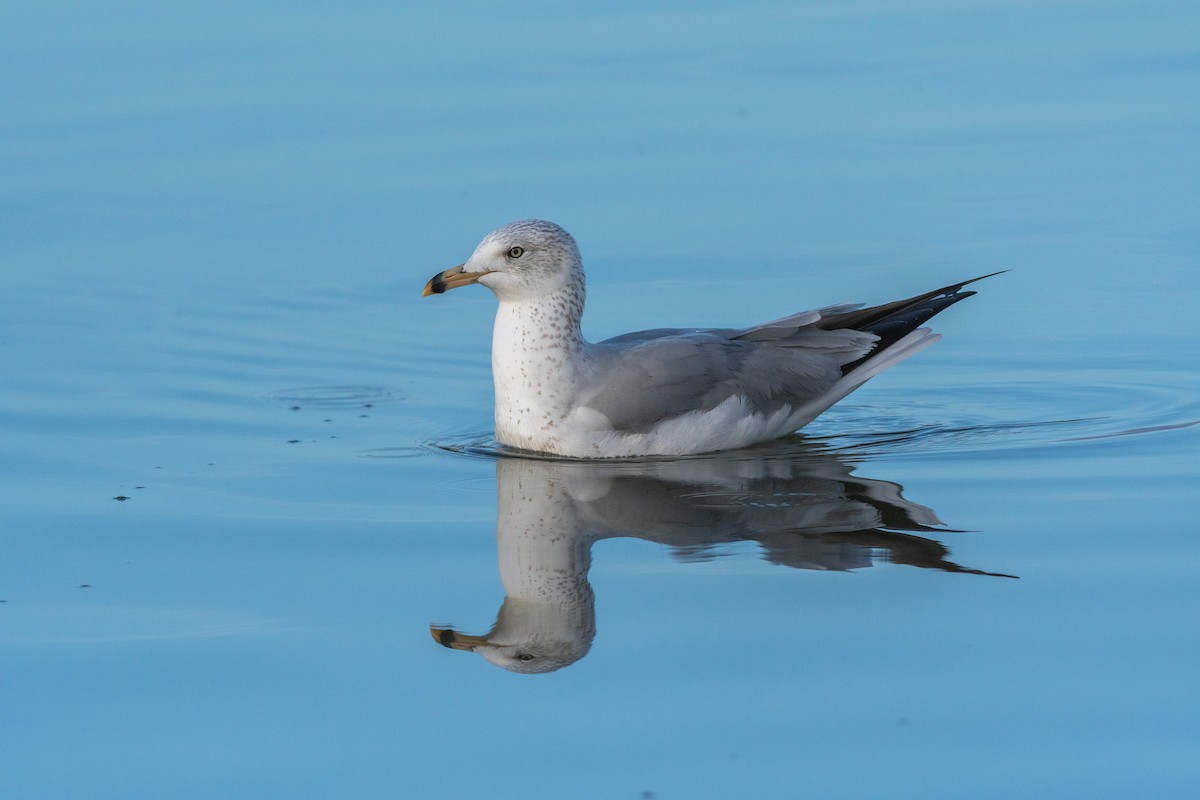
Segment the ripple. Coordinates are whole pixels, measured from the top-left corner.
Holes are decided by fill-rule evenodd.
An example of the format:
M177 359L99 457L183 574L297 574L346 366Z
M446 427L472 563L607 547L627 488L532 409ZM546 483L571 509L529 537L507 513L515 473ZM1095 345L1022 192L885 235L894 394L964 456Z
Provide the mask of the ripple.
M366 458L383 459L407 459L425 457L434 451L430 448L423 446L396 446L392 447L373 448L361 451L360 455Z
M896 454L968 454L999 450L1067 446L1073 442L1168 434L1200 424L1200 393L1186 385L1192 378L1178 374L1160 375L1136 374L1142 380L1130 381L1116 371L1099 375L1078 373L1050 379L995 383L977 382L965 392L958 383L953 390L939 391L936 387L917 391L933 397L913 399L913 390L871 389L868 402L843 401L798 434L737 452L744 458L795 457L814 448L862 457ZM559 459L504 447L496 442L490 431L447 432L445 436L413 448L414 454L445 453L483 459L514 457ZM655 459L623 459L634 463Z
M367 386L318 386L286 389L275 392L270 395L272 400L293 406L342 407L368 407L401 399L403 395L400 391L383 387Z
M421 452L448 454L484 460L515 459L588 464L592 463L612 466L629 465L636 470L637 466L662 462L673 462L719 458L727 460L743 459L756 462L772 459L793 459L831 450L819 440L800 433L736 450L686 455L663 456L619 457L603 459L589 459L534 452L504 446L498 443L490 433L477 431L428 442L418 448Z
M1057 446L1080 441L1155 434L1187 428L1200 423L1200 407L1196 392L1181 384L1182 379L1160 383L1116 381L1110 374L1106 380L1023 381L984 387L957 396L953 406L944 399L922 402L904 399L877 401L867 404L843 403L804 430L811 436L837 450L868 454L897 452L966 453L1003 449Z
M1081 441L1146 434L1188 428L1200 424L1200 420L1194 420L1188 422L1158 425L1131 429L1104 434L1075 437L1069 441Z
M509 448L499 444L491 433L477 430L459 435L450 435L445 439L428 442L425 446L429 452L448 453L477 459L492 460L511 457L554 460L562 460L555 456Z
M477 430L462 433L448 432L436 439L409 445L374 448L361 451L362 457L384 459L408 459L448 453L482 459L493 460L497 458L510 456L514 453L498 444L489 431Z

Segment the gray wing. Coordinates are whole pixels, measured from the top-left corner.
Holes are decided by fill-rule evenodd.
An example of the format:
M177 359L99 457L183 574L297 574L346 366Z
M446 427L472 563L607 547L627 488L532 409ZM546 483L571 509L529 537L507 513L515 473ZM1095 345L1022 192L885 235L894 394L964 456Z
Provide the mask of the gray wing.
M785 405L800 405L828 391L842 376L842 366L866 354L878 338L875 334L849 329L823 330L817 324L827 313L845 313L850 307L840 306L790 316L744 330L661 329L624 335L593 345L591 386L579 397L579 404L603 413L617 430L645 432L661 421L693 411L709 410L735 395L741 396L754 410L767 414Z
M593 346L593 380L579 402L604 414L618 430L647 431L660 421L695 410L709 410L733 396L740 396L759 413L770 413L786 405L801 405L828 392L842 377L853 373L868 359L892 346L944 309L975 293L962 288L992 275L985 275L906 299L877 306L842 305L802 312L743 330L652 330L621 336Z

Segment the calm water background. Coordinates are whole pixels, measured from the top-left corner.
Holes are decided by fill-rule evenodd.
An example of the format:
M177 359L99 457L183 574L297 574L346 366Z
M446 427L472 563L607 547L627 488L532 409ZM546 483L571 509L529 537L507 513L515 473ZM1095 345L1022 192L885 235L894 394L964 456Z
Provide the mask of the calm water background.
M510 4L506 5L10 3L0 13L0 786L4 797L1195 797L1200 784L1200 536L1196 518L1200 391L1200 10L1193 2L1105 3ZM705 485L751 524L700 546L640 524L639 506L590 548L595 637L585 657L546 675L517 675L432 641L429 624L484 634L506 595L497 568L498 459L489 456L491 295L479 290L420 300L427 277L464 259L488 229L530 215L558 220L579 238L592 281L585 331L596 338L657 325L742 325L828 302L888 300L989 271L1013 269L937 320L946 340L854 395L780 451L742 455L701 468L755 476L782 462L773 495L744 482L678 484L690 512ZM808 533L826 561L769 557L805 531L754 537L812 497L844 507L848 478L819 491L794 483L816 461L931 511L950 529L912 533L955 564L1020 580L923 568L887 546Z

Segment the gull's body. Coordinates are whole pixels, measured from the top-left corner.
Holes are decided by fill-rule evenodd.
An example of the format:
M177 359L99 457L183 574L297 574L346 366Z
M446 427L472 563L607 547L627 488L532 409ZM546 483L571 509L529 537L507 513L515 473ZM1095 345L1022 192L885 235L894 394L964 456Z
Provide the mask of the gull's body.
M573 237L554 223L532 220L509 224L487 235L466 263L439 274L426 285L425 295L477 282L490 288L500 301L492 340L496 437L501 444L530 451L585 458L692 454L737 448L783 436L797 430L873 376L926 347L940 337L919 325L942 309L974 293L960 291L968 281L902 301L865 309L855 305L830 306L740 330L665 329L636 332L593 344L582 337L580 325L585 299L584 271Z

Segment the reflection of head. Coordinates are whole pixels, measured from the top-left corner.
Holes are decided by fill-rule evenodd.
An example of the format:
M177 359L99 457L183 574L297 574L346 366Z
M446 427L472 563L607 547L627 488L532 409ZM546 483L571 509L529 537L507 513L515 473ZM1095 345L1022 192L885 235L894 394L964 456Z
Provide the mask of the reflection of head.
M529 603L509 597L504 601L493 629L483 636L461 634L449 629L431 627L431 634L444 646L478 653L491 663L513 672L528 674L550 672L578 661L590 650L595 631L592 594L589 587L585 597L579 595L572 603Z
M517 673L549 672L573 663L588 653L595 633L594 600L587 577L592 543L600 538L627 536L669 545L680 558L691 559L720 554L714 548L727 542L755 540L771 562L796 568L847 570L871 566L880 551L892 562L949 571L976 572L946 561L947 550L941 543L912 533L945 532L933 511L903 498L898 484L852 476L852 468L835 456L797 438L754 448L710 457L632 462L587 462L503 457L497 460L499 574L507 595L493 629L483 636L461 634L447 628L431 627L434 638L448 648L475 651L494 664Z

